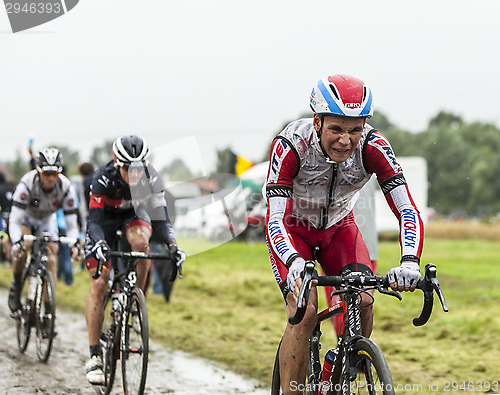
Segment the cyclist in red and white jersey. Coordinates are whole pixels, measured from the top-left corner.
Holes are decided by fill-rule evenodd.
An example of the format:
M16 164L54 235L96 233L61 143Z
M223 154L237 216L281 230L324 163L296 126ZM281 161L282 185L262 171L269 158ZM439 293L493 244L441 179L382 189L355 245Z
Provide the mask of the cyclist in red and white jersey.
M361 80L345 75L333 75L320 80L313 89L310 98L310 105L314 113L314 118L300 119L289 124L272 142L267 180L265 187L268 206L266 236L273 272L286 300L288 317L295 313L305 260L312 259L312 249L319 248L317 259L326 275L335 275L357 272L373 273L369 253L355 222L352 211L360 190L374 173L389 205L400 224L401 263L388 272L392 288L399 291L413 291L420 276L419 263L423 242L423 225L418 211L412 199L401 168L387 139L365 121L373 114L371 90ZM296 326L287 323L280 349L279 361L283 393L292 393L291 387L298 388L305 380L307 365L308 340L316 324L317 294L313 286L305 318ZM365 295L361 302L362 334L367 337L371 334L373 322L373 309L370 298Z
M13 281L10 290L8 302L10 308L13 312L20 309L21 278L25 265L30 242L20 243L22 236L32 234L39 235L43 232L48 232L52 237L57 238L59 234L57 224L56 211L62 208L64 212L67 226L67 236L76 239L79 235L77 222L78 204L77 195L75 189L68 178L61 174L63 163L62 154L55 148L47 148L40 151L34 160L35 168L24 175L17 186L13 196L12 206L9 221L9 235L13 245L11 254L12 258ZM56 271L56 260L58 248L58 243L49 243L49 266L55 282L57 280ZM76 258L78 240L73 247L73 257Z

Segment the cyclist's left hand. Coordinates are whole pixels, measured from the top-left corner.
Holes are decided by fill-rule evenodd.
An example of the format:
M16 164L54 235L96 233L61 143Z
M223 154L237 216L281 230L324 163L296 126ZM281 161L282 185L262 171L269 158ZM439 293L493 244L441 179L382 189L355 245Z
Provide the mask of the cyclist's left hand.
M409 291L413 292L415 289L417 284L421 277L418 263L410 261L403 261L399 267L392 268L387 274L390 284L391 288L396 291Z
M170 252L175 261L177 266L179 267L186 261L187 257L186 253L176 245L172 243L169 247Z

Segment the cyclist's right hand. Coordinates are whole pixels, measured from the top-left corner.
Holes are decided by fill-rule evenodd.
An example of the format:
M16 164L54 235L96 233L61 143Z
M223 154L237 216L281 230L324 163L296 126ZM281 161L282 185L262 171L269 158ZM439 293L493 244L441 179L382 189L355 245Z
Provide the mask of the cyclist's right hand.
M107 262L110 258L110 251L109 247L106 242L106 241L102 240L98 240L100 241L96 242L91 251L92 256L98 261L103 262Z
M305 265L305 260L298 256L292 263L289 269L287 277L287 284L291 292L298 295L298 289L300 289L300 284L297 284L297 280L301 278ZM297 292L294 290L297 285Z

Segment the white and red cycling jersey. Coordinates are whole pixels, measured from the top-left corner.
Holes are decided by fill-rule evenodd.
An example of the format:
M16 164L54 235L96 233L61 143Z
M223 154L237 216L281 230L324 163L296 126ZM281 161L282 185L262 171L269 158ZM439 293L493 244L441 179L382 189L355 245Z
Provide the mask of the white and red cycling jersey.
M344 260L335 264L339 267L330 269L320 260L327 275L338 274L339 269L349 264L360 263L355 261L366 261L366 248L352 219L352 210L357 199L359 190L367 183L371 176L375 174L388 203L400 223L400 239L402 260L411 260L419 262L423 243L423 225L418 211L412 199L401 168L387 139L367 123L365 125L359 143L349 158L340 164L327 159L322 150L311 118L293 121L275 138L271 146L270 161L265 190L268 206L266 236L274 273L280 286L286 277L287 269L295 258L299 255L306 259L310 259L306 250L317 245L331 250L349 242L361 250L336 255L336 259ZM334 243L325 242L325 238L341 238ZM344 227L356 228L353 232L345 232Z

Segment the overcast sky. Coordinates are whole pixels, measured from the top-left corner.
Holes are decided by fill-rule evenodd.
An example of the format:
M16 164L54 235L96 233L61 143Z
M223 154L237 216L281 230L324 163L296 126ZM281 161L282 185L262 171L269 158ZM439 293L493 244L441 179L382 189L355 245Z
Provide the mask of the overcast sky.
M449 0L408 2L397 0L373 1L261 0L203 0L181 1L157 0L83 0L68 14L25 32L12 34L4 7L0 5L0 124L2 160L14 159L17 149L25 156L29 135L35 137L35 149L51 143L69 146L87 157L92 147L126 133L142 134L153 146L158 147L182 137L199 146L206 168L212 171L215 161L215 150L231 146L235 152L251 160L260 161L272 137L286 121L293 120L308 109L309 92L320 77L336 73L351 74L365 81L372 88L375 109L383 112L398 126L416 132L425 129L429 120L441 110L452 111L467 120L499 123L500 61L500 0L469 1ZM183 151L188 155L197 155L197 149L187 147Z

